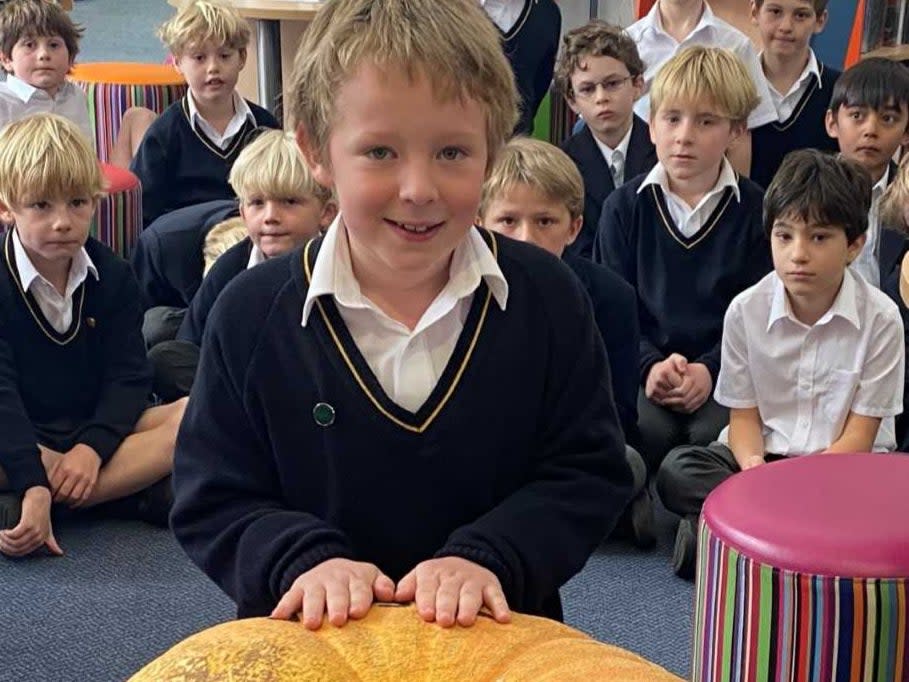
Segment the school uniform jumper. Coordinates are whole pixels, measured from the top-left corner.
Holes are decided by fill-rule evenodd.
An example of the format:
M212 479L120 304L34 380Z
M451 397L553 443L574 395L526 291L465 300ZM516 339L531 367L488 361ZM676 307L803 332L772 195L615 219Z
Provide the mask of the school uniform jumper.
M574 161L583 179L585 200L582 229L574 243L568 246L566 250L570 254L587 258L591 257L604 201L616 188L609 166L589 127L585 125L581 130L570 137L563 143L562 148ZM655 147L651 141L648 124L634 114L625 163L624 177L629 180L641 174L649 172L657 162Z
M819 63L820 81L814 76L787 121L773 121L752 130L752 162L750 178L765 189L769 184L786 154L794 150L810 148L833 153L838 151L837 141L826 133L825 118L836 80L841 72Z
M236 196L227 181L230 170L238 155L252 138L257 127L280 128L272 114L255 104L247 102L256 121L254 126L248 119L226 147L222 150L200 130L192 124L187 100L185 96L165 110L151 125L145 135L130 168L141 180L143 191L143 226L147 227L160 215L182 207L220 199L231 199Z
M38 443L66 452L79 442L91 446L106 463L131 431L145 408L152 383L141 334L142 315L136 282L128 264L90 236L84 247L98 271L98 281L90 274L73 294L73 316L70 328L59 334L44 317L32 294L23 292L15 262L11 230L2 235L0 260L0 430L3 440L0 463L13 489L20 492L36 485L49 486L37 447Z
M175 466L175 504L171 519L175 534L191 558L237 602L239 617L267 615L298 576L329 558L340 557L372 562L397 581L419 562L439 556L460 556L488 568L500 579L511 609L560 618L559 587L581 568L629 500L631 479L611 390L605 353L582 284L550 255L537 248L483 232L510 286L506 312L496 306L484 281L478 286L452 356L426 402L414 414L387 397L352 339L331 296L320 296L304 328L300 319L321 238L284 257L272 259L237 276L218 297L206 327L200 369L178 439Z

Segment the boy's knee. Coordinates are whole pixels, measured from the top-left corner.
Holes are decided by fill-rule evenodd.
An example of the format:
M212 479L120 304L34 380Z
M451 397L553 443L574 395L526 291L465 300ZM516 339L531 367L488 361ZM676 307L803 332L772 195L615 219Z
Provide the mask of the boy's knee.
M655 484L657 493L669 511L676 511L674 502L680 490L684 490L687 486L687 477L685 473L685 461L689 455L687 446L673 448L666 456L660 465L655 480Z

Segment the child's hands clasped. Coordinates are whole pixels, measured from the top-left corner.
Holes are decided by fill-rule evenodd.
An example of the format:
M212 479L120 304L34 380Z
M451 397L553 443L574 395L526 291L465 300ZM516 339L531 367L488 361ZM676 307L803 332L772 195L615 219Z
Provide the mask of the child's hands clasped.
M682 367L682 381L679 386L669 391L662 404L671 409L687 414L691 414L701 407L709 398L712 387L712 378L705 364L699 363L685 363Z
M49 490L41 485L27 489L22 501L22 508L20 520L14 528L0 531L0 552L8 556L19 557L27 555L44 545L55 555L62 555L63 553L52 532L50 511L51 507L51 495Z
M463 626L472 626L480 609L485 605L491 612L497 622L504 623L510 621L510 611L500 582L493 572L477 564L462 558L450 556L433 559L421 563L399 581L395 595L396 602L415 601L418 613L425 621L434 621L444 627L450 627L456 622Z
M397 586L373 564L342 559L330 559L316 566L296 579L271 614L272 618L286 620L299 613L305 627L314 630L320 627L325 613L331 625L342 626L350 619L359 619L366 615L373 601L416 602L417 611L425 621L434 621L446 628L456 623L467 627L474 623L480 609L485 605L499 623L510 621L510 611L499 580L490 570L460 557L443 557L422 562L403 578Z
M48 477L53 493L53 501L66 504L72 507L79 507L85 503L93 491L98 478L102 462L100 456L89 446L80 443L76 445L57 459L48 472Z
M675 353L667 358L654 364L649 370L645 384L645 397L656 403L662 405L669 395L670 391L682 385L684 371L687 361L682 355Z

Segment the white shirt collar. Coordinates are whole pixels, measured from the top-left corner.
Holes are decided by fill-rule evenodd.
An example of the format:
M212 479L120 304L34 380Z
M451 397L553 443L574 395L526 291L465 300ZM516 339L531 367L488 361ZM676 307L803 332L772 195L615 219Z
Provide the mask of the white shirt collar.
M339 213L325 234L313 268L311 279L303 306L302 325L306 324L316 298L332 294L341 305L354 308L369 307L353 273L346 231ZM449 281L445 288L458 299L473 292L483 278L500 308L505 311L508 295L508 284L495 258L476 228L471 228L466 237L455 249L449 269Z
M524 7L524 0L479 0L480 4L489 16L493 22L504 34L512 29L519 18Z
M846 267L840 289L830 308L818 319L814 326L826 324L835 316L840 317L852 324L856 329L860 329L860 322L856 299L856 285L855 276ZM779 319L787 318L801 325L806 326L796 318L792 312L790 303L786 294L785 286L779 276L774 273L773 282L773 293L767 327L768 332Z
M223 133L219 133L199 112L191 92L187 91L186 97L191 123L199 126L205 134L220 146L239 132L245 122L249 120L253 126L257 125L255 117L246 101L234 90L233 96L234 114Z
M873 199L877 193L878 196L886 190L889 181L890 167L889 162L884 173L878 181L873 185L872 192Z
M705 197L729 187L733 189L734 195L737 201L740 201L740 191L736 174L728 160L724 157L721 164L720 174L716 183L705 195ZM662 164L658 162L647 175L636 192L639 194L649 185L659 185L665 193L671 192L668 175Z
M768 87L782 97L787 97L801 87L807 79L812 76L816 77L818 89L822 89L822 83L819 63L813 50L809 47L809 60L800 75L793 84L788 93L778 93L768 78L767 81ZM758 55L763 67L763 51Z
M47 91L33 86L12 74L8 74L5 82L7 89L18 97L23 103L27 103L31 101L33 97L42 95L47 99L53 101L60 97L69 87L76 87L68 81L64 82L57 91L56 96L52 97Z
M265 255L257 245L253 244L250 253L246 269L252 268L264 262L268 258Z
M701 16L696 25L685 39L687 41L697 34L699 31L715 27L718 20L706 0L703 4ZM644 19L643 26L663 35L670 35L663 29L659 8L659 2L655 2L653 6Z
M47 286L54 288L52 284L35 268L19 238L17 230L13 229L12 239L13 243L15 262L23 290L28 291L35 280L43 281ZM69 272L66 289L64 296L69 297L85 279L88 273L92 274L96 280L100 279L97 269L84 247L82 247L73 257Z
M614 151L620 151L623 161L627 161L628 149L630 142L630 138L634 124L632 119L632 123L624 136L615 149L610 148L609 146L602 142L594 135L592 136L608 165L611 164Z

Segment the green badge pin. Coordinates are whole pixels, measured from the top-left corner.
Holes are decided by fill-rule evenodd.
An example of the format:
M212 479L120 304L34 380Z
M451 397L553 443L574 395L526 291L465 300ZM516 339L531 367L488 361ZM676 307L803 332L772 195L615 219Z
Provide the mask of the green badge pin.
M319 426L326 427L331 426L335 420L335 409L330 404L323 402L319 402L314 406L312 414L315 421Z

